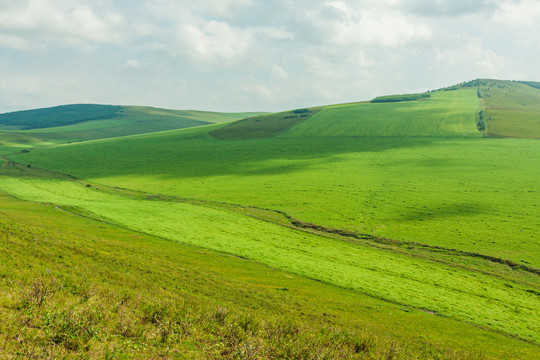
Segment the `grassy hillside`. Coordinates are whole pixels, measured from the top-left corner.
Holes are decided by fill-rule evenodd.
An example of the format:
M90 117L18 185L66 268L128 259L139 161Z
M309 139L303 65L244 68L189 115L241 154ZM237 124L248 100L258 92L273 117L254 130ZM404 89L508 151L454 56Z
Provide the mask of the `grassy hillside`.
M485 105L488 135L498 137L540 139L540 88L526 84L528 83L491 80L482 80L479 86L479 93ZM533 82L528 82L531 84L538 84Z
M370 101L372 103L379 103L394 102L413 101L428 98L431 96L429 93L420 93L416 94L403 94L395 95L379 96Z
M430 93L381 96L369 102L334 105L312 109L308 122L298 114L287 112L262 116L256 119L248 119L234 123L215 131L211 134L219 139L244 139L277 136L309 137L330 136L414 136L479 137L484 133L489 136L502 137L540 139L540 83L523 81L505 81L486 79L479 79L434 91ZM482 109L485 123L480 130L477 124L479 113Z
M135 106L122 106L108 107L101 105L70 105L52 108L32 110L5 114L0 114L0 125L3 118L17 120L18 125L0 128L0 155L3 148L7 150L8 146L24 149L39 146L122 136L185 128L229 121L245 118L260 113L222 113L188 110L173 110ZM29 128L23 131L13 129L18 127ZM6 128L12 129L6 132Z
M540 200L540 169L535 165L540 146L539 142L526 140L472 139L451 140L422 138L286 138L234 141L220 141L210 138L206 133L211 127L61 147L12 156L17 161L70 174L95 182L156 193L258 206L283 211L301 220L321 225L401 240L481 253L539 267L540 262L536 231L540 223L540 209L536 205Z
M0 131L0 154L8 153L23 149L31 148L45 143L41 139L34 137L29 134L20 134L8 132L4 132Z
M338 136L420 136L477 137L482 136L476 126L475 115L479 110L479 102L476 95L476 91L472 89L464 89L459 91L449 92L435 92L429 97L413 101L351 104L328 106L307 121L293 128L281 136L288 137L315 137Z
M456 359L533 358L538 347L467 325L296 276L242 259L120 229L61 211L51 206L23 202L0 194L3 215L0 219L0 344L2 353L39 357L90 356L94 358L172 358L181 353L188 357L211 358L220 355L227 359L253 355L309 359L319 357L412 359L451 358Z
M113 189L103 189L64 179L26 179L0 178L0 187L9 193L26 200L55 203L96 218L145 233L161 237L236 255L278 268L404 305L412 306L471 323L477 324L533 341L538 341L535 329L539 325L534 319L540 318L540 309L534 285L523 285L528 282L527 277L521 277L515 281L507 276L500 277L442 264L417 257L410 257L369 247L361 242L352 243L338 239L318 236L304 231L293 230L208 204L169 200L118 192ZM502 269L489 269L496 272Z
M536 235L540 225L540 168L536 166L540 145L538 140L486 138L485 133L492 134L493 108L499 95L501 108L509 109L517 102L500 94L519 91L514 86L523 87L524 94L539 90L526 84L508 83L509 88L488 86L488 81L481 80L431 92L431 96L405 102L353 103L262 116L231 123L77 143L15 153L0 161L0 190L26 200L54 204L61 209L123 228L240 257L382 300L476 326L539 344L540 245ZM91 122L74 125L86 136L94 131ZM31 130L21 140L28 141L46 130ZM406 337L415 332L414 327L399 333ZM491 342L482 340L480 348ZM385 318L388 328L392 320ZM511 345L502 345L507 352Z
M355 224L359 213L364 213L369 227L362 227L361 232L475 252L535 265L539 263L535 231L539 212L528 191L521 195L515 191L528 182L526 189L536 189L539 177L528 174L530 159L522 158L523 168L487 178L481 183L469 183L463 176L478 177L482 170L470 171L475 165L466 163L470 149L479 145L470 140L426 144L419 150L419 142L385 143L374 166L370 166L374 142L359 141L309 142L287 140L234 142L240 147L201 136L200 130L190 130L184 139L181 132L140 136L118 141L109 140L34 152L34 160L45 154L50 163L66 165L65 153L77 161L70 172L95 182L128 188L142 188L151 193L174 194L194 198L228 201L231 196L237 203L284 210L300 219L326 225ZM0 181L1 189L24 199L61 204L83 209L87 214L140 231L241 256L269 265L392 301L434 311L440 314L537 341L538 298L535 294L539 291L536 275L486 263L477 264L475 259L434 258L455 263L458 269L432 262L433 253L423 261L417 259L418 253L399 255L367 247L346 241L315 237L225 211L192 204L134 198L63 180L16 179L7 178ZM447 163L425 159L426 151L434 157L455 152L459 147L464 155ZM380 164L401 162L406 166L393 170L408 173L397 178ZM486 153L492 156L498 140L485 139ZM75 171L77 167L101 173L93 176L83 176ZM463 191L471 192L475 202L463 203ZM431 191L425 191L422 176L432 185ZM299 150L312 155L299 162ZM488 198L494 187L505 192ZM367 159L358 149L361 144L367 148ZM327 156L330 147L342 152ZM335 173L348 174L349 178L335 177ZM354 153L343 153L345 144ZM285 154L297 159L278 159ZM366 183L379 185L365 190ZM324 154L313 153L320 146ZM182 151L174 152L180 142ZM114 158L125 159L120 165ZM522 176L521 182L510 185ZM493 172L493 166L483 170ZM486 272L495 276L481 275Z
M70 125L82 122L95 120L108 119L112 119L118 116L118 112L122 109L120 106L90 104L74 104L72 105L65 105L48 108L29 110L0 114L0 128L25 130L32 129L53 127Z
M280 134L287 130L291 127L304 121L318 112L322 108L313 108L309 109L305 108L295 110L271 114L262 115L248 118L234 122L226 126L211 131L210 135L218 139L225 140L230 140L251 139L272 137Z
M307 109L305 113L295 115L294 111L267 115L235 122L212 132L211 135L219 139L250 139L275 136L290 137L367 136L432 136L455 137L479 137L483 134L478 131L475 118L480 110L480 105L476 90L468 88L453 92L441 91L425 94L402 95L379 97L370 102L343 104Z

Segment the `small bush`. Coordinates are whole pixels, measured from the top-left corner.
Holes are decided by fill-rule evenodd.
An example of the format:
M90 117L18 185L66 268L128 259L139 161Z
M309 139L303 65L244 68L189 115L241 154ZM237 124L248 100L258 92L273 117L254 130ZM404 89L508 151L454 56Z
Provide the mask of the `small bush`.
M41 306L57 292L61 287L59 283L54 279L46 279L39 277L41 278L36 278L30 286L23 287L20 301L19 308L27 308L32 305Z
M419 94L407 94L397 95L381 96L374 98L376 99L371 100L371 103L379 103L394 102L413 101L431 97L431 95L427 93L423 93Z

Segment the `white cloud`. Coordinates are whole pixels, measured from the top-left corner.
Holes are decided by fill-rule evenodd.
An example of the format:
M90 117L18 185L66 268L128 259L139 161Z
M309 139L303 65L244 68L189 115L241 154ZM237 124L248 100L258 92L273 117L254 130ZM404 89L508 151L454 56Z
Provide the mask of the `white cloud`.
M223 18L227 18L252 6L255 5L255 1L251 0L197 0L192 3L191 8L195 13L200 13L204 15L209 15L215 17Z
M141 63L137 60L131 59L133 60L129 60L124 64L123 68L125 69L132 70L136 70L140 68L141 67Z
M87 102L94 102L91 93L99 92L95 88L89 87L90 83L86 83L80 79L75 78L69 74L63 74L59 72L44 74L37 76L20 71L14 71L10 69L10 71L1 71L0 76L4 80L0 82L0 92L3 103L2 105L17 109L23 109L45 107L63 104Z
M293 40L295 37L294 33L287 30L282 26L280 27L255 27L253 30L254 33L271 39L286 40Z
M252 41L252 34L248 31L244 29L235 28L224 22L211 20L213 21L200 21L199 24L179 24L176 29L177 45L178 48L173 50L187 55L194 60L202 62L206 65L212 66L229 66L245 58L250 48Z
M272 75L276 78L285 79L289 78L288 77L288 73L280 66L275 64L273 64L271 68Z
M399 47L413 42L429 40L433 35L429 25L418 18L403 12L398 12L394 7L382 5L374 2L330 1L317 11L310 12L311 22L316 25L325 42L342 46L350 46Z
M380 15L375 13L361 15L357 22L344 22L338 25L337 32L333 39L339 44L344 46L359 45L385 46L392 47L403 46L411 42L425 40L431 38L431 32L427 25L421 24L416 24L405 17L401 15L391 14Z
M477 16L482 13L491 13L497 6L498 0L409 0L405 1L399 1L398 7L410 11L416 14L428 17L459 17L473 14Z
M20 50L26 50L35 49L35 46L38 46L38 44L34 44L33 42L19 36L8 34L4 34L0 33L0 47L10 48Z
M526 27L538 27L538 22L540 18L540 3L536 0L523 0L521 1L503 1L495 13L493 18L496 22L509 27L521 28Z
M477 77L509 78L517 74L523 79L540 79L538 40L540 9L535 0L209 0L188 1L168 0L145 0L130 2L122 0L0 0L0 77L0 112L25 103L29 106L87 101L157 105L175 108L199 108L213 110L282 110L304 106L371 98L377 95L420 89L436 88ZM18 74L22 79L15 87L8 84L17 82L11 74Z
M342 1L330 1L326 3L328 4L327 5L336 9L339 10L345 14L348 14L349 12L349 8L346 2Z
M11 2L9 7L0 13L0 35L11 39L10 43L3 43L19 49L29 49L28 44L45 44L52 42L64 43L83 47L97 43L110 43L117 44L123 42L127 37L126 22L123 16L112 10L99 14L86 4L77 2L42 0L18 1L16 6Z
M485 48L481 39L463 35L450 36L446 43L444 48L435 47L433 50L434 63L432 64L436 70L441 72L446 70L451 74L459 74L465 80L469 80L480 77L492 77L499 78L506 71L507 63L505 59L492 50Z
M248 82L241 84L238 88L243 95L247 95L250 97L254 96L257 98L263 99L266 102L270 103L274 103L277 99L276 95L267 85L254 82Z

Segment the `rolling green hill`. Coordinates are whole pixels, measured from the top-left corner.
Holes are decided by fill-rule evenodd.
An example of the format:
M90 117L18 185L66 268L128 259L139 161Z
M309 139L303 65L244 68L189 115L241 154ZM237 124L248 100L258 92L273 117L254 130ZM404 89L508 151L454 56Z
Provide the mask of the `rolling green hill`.
M71 125L82 122L95 120L108 119L112 119L118 116L118 112L121 110L121 106L89 104L74 104L72 105L65 105L48 108L20 111L10 113L0 114L0 129L4 128L8 129L23 130L53 127Z
M45 146L56 144L155 132L199 126L230 121L260 114L261 113L223 113L189 110L173 110L136 106L78 105L67 105L57 107L0 114L0 155L2 149L15 148L25 149L35 146Z
M369 102L333 105L309 109L309 113L295 115L294 111L265 115L236 122L212 132L213 136L219 139L245 139L277 136L290 137L355 136L402 136L475 137L484 136L540 139L540 83L523 81L506 81L486 79L478 79L428 93L384 96L378 97Z
M512 280L513 274L506 274L505 279L480 272L471 267L465 270L415 257L384 251L366 246L369 242L352 242L313 235L307 232L295 230L206 204L146 197L117 193L68 180L54 179L0 179L0 188L18 198L40 202L48 202L82 210L82 214L137 231L235 255L277 268L404 305L431 311L449 317L495 329L535 342L539 340L534 329L538 324L539 304L534 285L519 283L529 281L525 275ZM480 270L492 272L504 270L486 267ZM505 286L510 282L512 287Z
M217 139L224 140L231 140L250 139L274 137L286 131L291 127L304 121L319 112L321 108L313 108L309 109L305 108L271 114L256 116L240 120L219 128L212 130L209 134Z
M11 156L16 161L73 175L90 181L155 193L207 200L222 201L283 211L300 220L325 226L395 239L469 251L540 267L540 249L535 239L540 220L540 210L536 205L539 199L540 169L535 164L540 145L537 141L490 139L459 139L403 137L322 137L258 139L238 141L220 141L207 136L213 126L165 133L143 135L53 148Z
M502 334L539 345L540 245L536 239L540 221L540 169L537 165L540 143L526 136L536 124L526 117L521 127L508 125L515 133L497 134L497 115L504 122L503 110L511 114L508 123L519 121L516 104L532 102L537 88L523 83L477 80L430 92L429 96L391 97L402 101L342 104L258 116L233 122L154 133L119 137L13 152L0 163L0 189L18 198L39 203L50 203L71 213L95 219L113 226L239 257L322 282L330 286L420 311L480 327L493 336ZM18 141L30 141L49 130L39 129L15 133L5 148L6 153ZM478 347L482 353L501 358L513 352L511 344L503 344L498 355L488 350L490 341L482 340ZM98 121L76 124L81 137L91 137ZM415 336L413 327L397 336ZM527 112L535 119L535 105L529 105ZM455 335L456 344L463 344L462 335ZM528 358L529 354L516 354L515 358ZM57 137L65 128L56 128ZM430 358L424 353L418 358Z
M243 139L276 136L293 137L363 136L399 136L450 137L481 137L482 133L477 129L476 118L480 110L480 103L475 89L464 88L457 91L437 91L425 96L421 94L406 96L405 95L380 97L371 102L367 102L333 105L310 109L305 114L296 114L289 112L261 116L236 122L210 133L218 139ZM261 131L265 136L260 136Z
M459 91L449 92L435 92L429 97L412 101L352 104L328 106L306 121L293 128L281 136L288 137L366 136L432 136L455 137L480 137L481 135L476 126L475 115L479 110L479 102L476 95L476 91L472 89L464 89Z
M0 193L0 322L3 354L40 357L141 358L174 358L180 353L189 358L212 359L217 357L234 358L246 353L267 358L278 357L313 359L324 355L335 358L452 359L482 359L533 358L538 347L472 326L297 276L243 259L134 232L71 214L53 206L20 201Z
M540 89L536 86L530 86L539 83L529 82L514 82L491 80L484 80L479 87L479 93L482 97L485 107L488 134L491 136L500 137L540 139Z
M0 131L0 154L9 153L20 149L31 148L39 145L48 144L41 139L35 137L30 134L22 134L14 133L10 132Z

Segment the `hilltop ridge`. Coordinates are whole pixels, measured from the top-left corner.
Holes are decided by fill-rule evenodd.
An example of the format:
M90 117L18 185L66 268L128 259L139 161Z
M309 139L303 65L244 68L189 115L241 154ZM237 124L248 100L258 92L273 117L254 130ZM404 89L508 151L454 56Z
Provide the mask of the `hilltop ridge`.
M481 136L540 139L540 83L529 81L510 81L487 79L476 79L423 93L379 96L368 102L364 101L353 103L329 105L265 115L241 120L215 130L210 133L215 138L224 140L278 137L377 136L468 137L480 137Z

